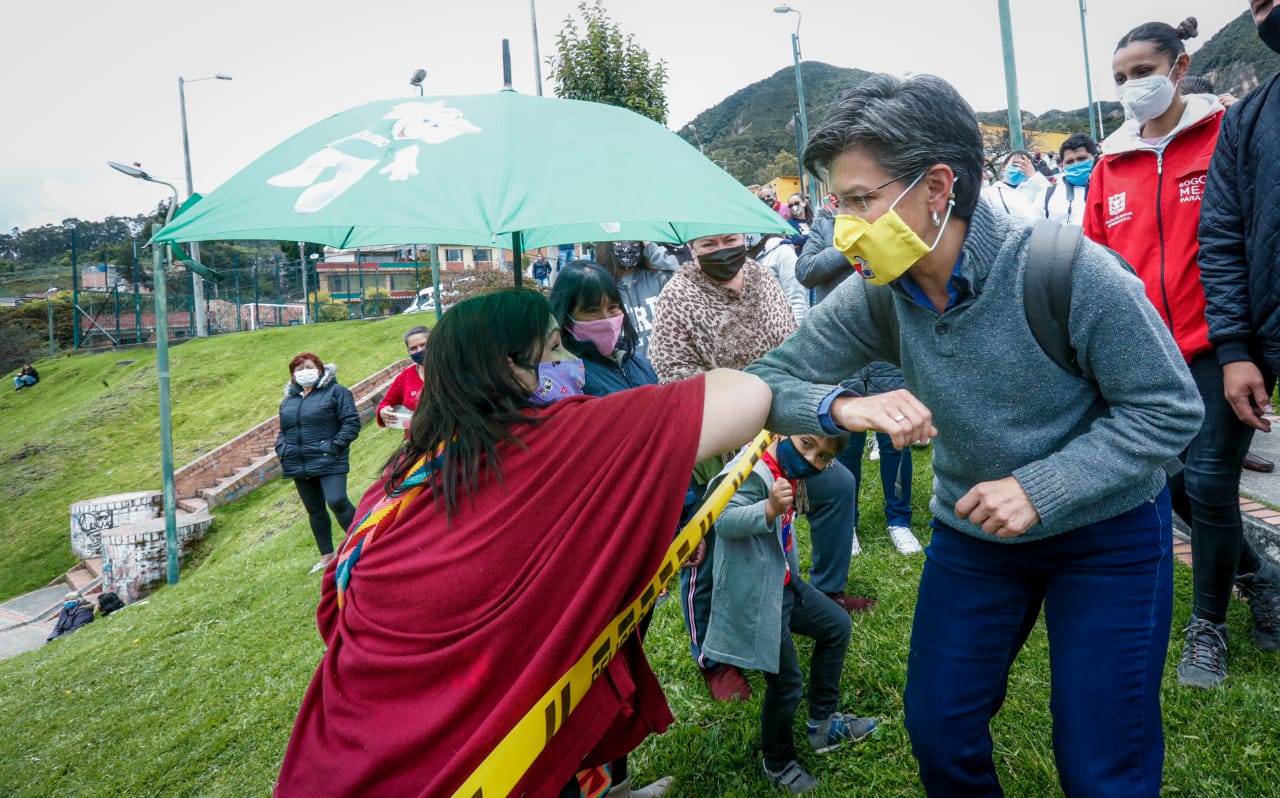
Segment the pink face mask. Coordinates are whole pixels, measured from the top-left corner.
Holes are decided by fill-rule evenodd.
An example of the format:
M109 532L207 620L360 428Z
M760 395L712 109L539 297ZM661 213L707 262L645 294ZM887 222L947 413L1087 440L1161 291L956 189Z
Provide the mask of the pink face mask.
M588 321L574 321L570 334L580 342L593 344L602 356L609 357L617 347L626 315L620 313L616 316L603 319Z

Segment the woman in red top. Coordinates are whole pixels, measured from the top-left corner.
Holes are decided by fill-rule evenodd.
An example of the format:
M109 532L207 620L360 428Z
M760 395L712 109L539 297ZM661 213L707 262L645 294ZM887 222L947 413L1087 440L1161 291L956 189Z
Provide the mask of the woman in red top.
M423 376L422 365L430 332L428 327L417 325L409 329L403 337L408 356L413 360L413 365L404 369L394 378L385 395L378 405L375 417L378 425L384 427L396 421L395 408L399 406L414 412L417 408L423 385Z
M1174 28L1162 23L1147 23L1129 32L1119 43L1113 59L1115 80L1129 120L1102 143L1102 155L1092 172L1084 225L1086 235L1120 253L1136 270L1189 365L1206 408L1201 430L1183 455L1185 470L1170 482L1176 512L1191 522L1195 595L1178 672L1179 684L1205 688L1221 685L1226 677L1226 613L1234 581L1247 591L1270 578L1270 572L1244 539L1238 504L1239 476L1253 430L1238 420L1224 396L1222 369L1208 336L1197 237L1203 190L1224 110L1216 96L1205 94L1180 95L1175 85L1187 72L1190 62L1182 40L1197 35L1194 17Z
M426 385L406 443L361 502L358 519L395 493L422 455L443 450L427 477L428 491L399 505L392 521L358 546L345 545L335 566L326 570L317 618L326 651L304 697L276 786L275 796L450 796L626 604L638 597L662 560L682 506L694 462L744 443L763 426L771 395L760 379L723 369L666 386L646 386L600 398L572 396L542 407L534 400L563 387L566 358L547 300L536 292L513 290L470 299L449 310L435 330L424 364ZM579 769L609 762L634 748L649 732L661 732L673 718L633 634L520 780L513 795L558 796Z

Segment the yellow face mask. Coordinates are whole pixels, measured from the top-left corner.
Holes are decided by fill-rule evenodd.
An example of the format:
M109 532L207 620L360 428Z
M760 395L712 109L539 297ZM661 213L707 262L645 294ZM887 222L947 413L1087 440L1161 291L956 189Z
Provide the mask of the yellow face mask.
M869 282L876 285L883 285L899 278L936 246L949 220L954 201L949 204L946 215L933 246L928 245L896 214L895 206L923 177L923 172L903 191L886 212L873 223L852 215L835 216L833 244L845 256L856 271Z

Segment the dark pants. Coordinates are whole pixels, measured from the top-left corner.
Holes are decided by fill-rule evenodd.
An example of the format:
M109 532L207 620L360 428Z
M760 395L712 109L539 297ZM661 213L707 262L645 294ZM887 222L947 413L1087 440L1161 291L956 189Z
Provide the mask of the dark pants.
M308 514L310 526L321 554L326 555L334 552L329 514L325 507L331 508L344 532L349 529L354 519L355 509L347 495L346 489L347 475L343 473L310 478L298 478L294 480L297 491Z
M905 720L927 795L959 798L1003 796L993 763L989 724L1005 698L1010 667L1043 608L1049 643L1054 748L1062 789L1068 797L1156 798L1159 794L1164 753L1159 694L1171 623L1173 588L1171 513L1168 492L1112 518L1039 541L1008 543L981 540L936 522L919 587L904 695Z
M1199 431L1183 454L1184 470L1170 482L1174 509L1192 528L1193 578L1194 591L1193 612L1198 617L1216 624L1225 622L1235 576L1239 573L1255 573L1260 566L1259 555L1244 539L1238 499L1240 474L1254 431L1238 419L1224 395L1222 368L1212 351L1196 357L1189 366L1205 407L1205 418ZM1267 377L1267 392L1271 391L1275 379Z
M912 518L911 506L913 462L910 448L899 450L894 447L890 435L877 432L876 436L880 452L879 465L884 495L884 511L887 525L910 527ZM862 434L854 433L850 445L837 458L852 474L860 492L862 484L863 446L857 445L863 438ZM856 529L859 513L855 506L854 524Z
M838 709L839 684L851 634L851 621L847 612L802 580L794 579L784 591L781 621L782 631L778 674L765 673L766 689L761 712L761 731L764 760L770 770L779 771L790 761L796 759L793 727L795 713L805 685L792 635L797 634L812 638L815 642L810 662L808 701L810 719L825 719Z
M837 462L817 476L804 481L811 505L809 514L811 554L810 585L823 593L839 593L845 591L848 585L857 485L849 471ZM715 662L703 656L700 647L705 636L710 613L715 539L714 529L705 538L707 545L705 561L700 567L680 570L680 600L682 612L690 638L691 652L700 667L712 667Z

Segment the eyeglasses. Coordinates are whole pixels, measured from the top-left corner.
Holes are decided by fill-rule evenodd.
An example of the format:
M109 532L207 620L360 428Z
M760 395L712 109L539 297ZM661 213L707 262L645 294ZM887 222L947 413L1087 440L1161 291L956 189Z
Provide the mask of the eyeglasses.
M837 201L840 208L857 208L861 213L866 213L869 208L869 203L873 195L880 190L894 183L904 179L906 175L894 177L862 194L848 194L840 196Z

